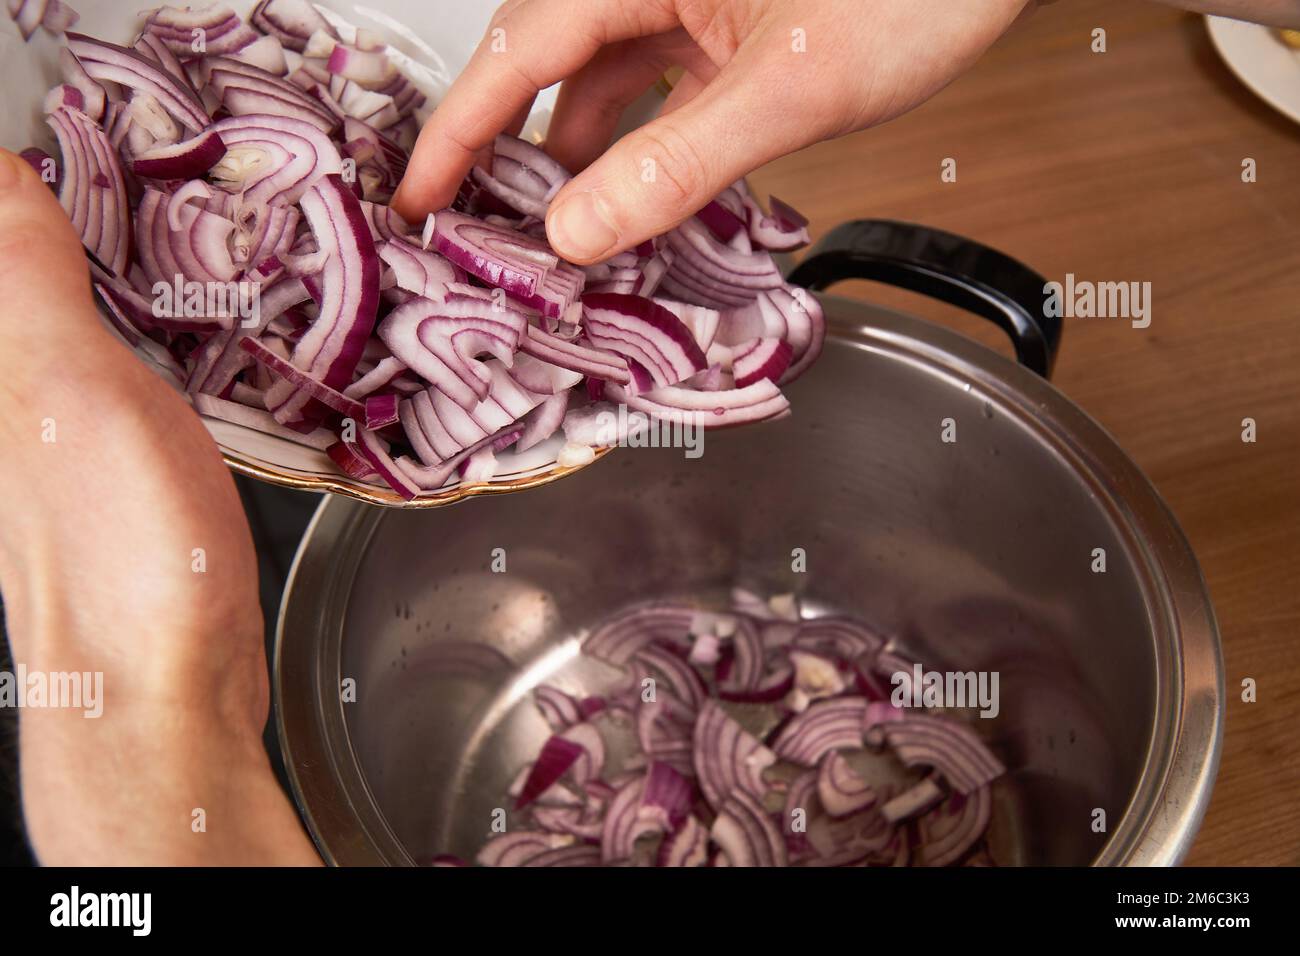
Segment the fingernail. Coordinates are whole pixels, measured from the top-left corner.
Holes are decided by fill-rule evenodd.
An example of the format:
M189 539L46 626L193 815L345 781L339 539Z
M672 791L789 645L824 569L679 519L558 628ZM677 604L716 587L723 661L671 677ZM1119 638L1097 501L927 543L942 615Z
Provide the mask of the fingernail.
M19 157L4 149L0 149L0 189L8 189L18 184L21 173L19 163L24 162Z
M557 251L567 258L578 260L595 260L613 248L620 237L605 202L595 191L579 192L566 199L550 213L547 225L548 235Z

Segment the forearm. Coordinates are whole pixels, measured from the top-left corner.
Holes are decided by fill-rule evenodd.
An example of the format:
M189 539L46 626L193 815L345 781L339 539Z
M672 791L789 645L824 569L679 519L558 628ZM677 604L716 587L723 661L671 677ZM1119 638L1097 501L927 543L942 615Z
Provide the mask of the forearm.
M7 319L0 328L0 585L15 672L25 675L19 721L21 786L28 834L39 859L48 864L319 863L289 801L279 788L261 743L270 698L253 545L236 490L213 442L186 402L111 337L94 311L82 248L53 196L27 166L0 152L0 279ZM65 675L79 700L53 700L48 690Z
M127 407L113 389L140 383L98 381L95 405L72 404L55 413L66 448L40 453L77 455L77 469L49 469L44 488L15 480L14 464L23 462L23 442L11 440L12 454L0 468L1 577L14 662L44 680L59 674L82 674L85 688L101 679L99 700L78 702L102 710L98 717L84 717L87 707L31 707L20 712L22 798L30 838L40 860L48 864L303 864L319 862L288 801L279 789L261 743L269 697L251 545L234 490L223 468L211 472L213 487L176 499L167 465L177 455L216 455L206 436L171 427L166 433L146 416L123 417L113 410ZM225 518L214 527L183 511L185 501L199 501Z
M177 499L175 481L196 482L195 474L173 474L168 463L217 454L196 419L192 431L169 416L131 414L121 390L148 387L149 381L100 371L76 379L91 400L51 387L45 400L58 429L53 449L6 434L8 453L0 467L0 578L14 663L47 683L53 675L76 674L100 693L71 707L31 706L20 711L21 784L28 834L39 859L46 864L307 864L320 862L271 770L261 739L270 700L251 543L232 483L218 461L196 479L212 483ZM28 455L75 455L78 467L39 469ZM194 500L222 520L197 522L183 505Z
M1300 0L1158 0L1166 4L1194 12L1224 16L1285 28L1300 28Z

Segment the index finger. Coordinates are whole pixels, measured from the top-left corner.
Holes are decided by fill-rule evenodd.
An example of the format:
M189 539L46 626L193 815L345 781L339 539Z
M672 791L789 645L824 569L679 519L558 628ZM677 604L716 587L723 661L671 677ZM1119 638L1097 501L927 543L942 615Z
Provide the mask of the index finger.
M392 203L407 222L418 223L426 214L448 206L479 152L489 146L538 92L569 76L588 62L603 45L625 39L663 32L678 24L671 0L629 4L624 0L524 0L501 7L469 62L421 132L405 176Z

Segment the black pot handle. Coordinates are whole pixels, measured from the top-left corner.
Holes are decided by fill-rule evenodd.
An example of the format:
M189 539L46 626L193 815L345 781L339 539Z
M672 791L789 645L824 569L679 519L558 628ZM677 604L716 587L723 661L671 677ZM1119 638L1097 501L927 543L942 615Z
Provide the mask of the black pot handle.
M1014 259L966 238L918 224L884 220L855 220L834 228L789 274L788 281L816 292L848 278L880 281L956 305L993 321L1010 335L1018 361L1045 378L1051 376L1063 329L1060 316L1047 314L1046 279Z

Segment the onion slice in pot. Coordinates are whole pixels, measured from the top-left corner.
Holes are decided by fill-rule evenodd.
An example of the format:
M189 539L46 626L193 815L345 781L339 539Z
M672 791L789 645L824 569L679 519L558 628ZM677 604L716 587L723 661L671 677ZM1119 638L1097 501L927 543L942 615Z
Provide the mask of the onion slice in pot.
M802 713L795 716L779 733L772 744L773 751L781 758L805 767L815 767L828 752L835 749L854 749L862 746L863 724L868 701L860 697L837 697L817 701Z
M760 803L742 789L732 793L720 809L711 829L712 838L726 856L728 865L740 867L784 867L788 861L785 843L779 831Z
M762 774L764 770L775 762L775 755L756 738L746 731L715 702L709 700L699 711L694 730L694 763L699 786L710 805L718 809L735 791L741 791L760 799L767 790Z

